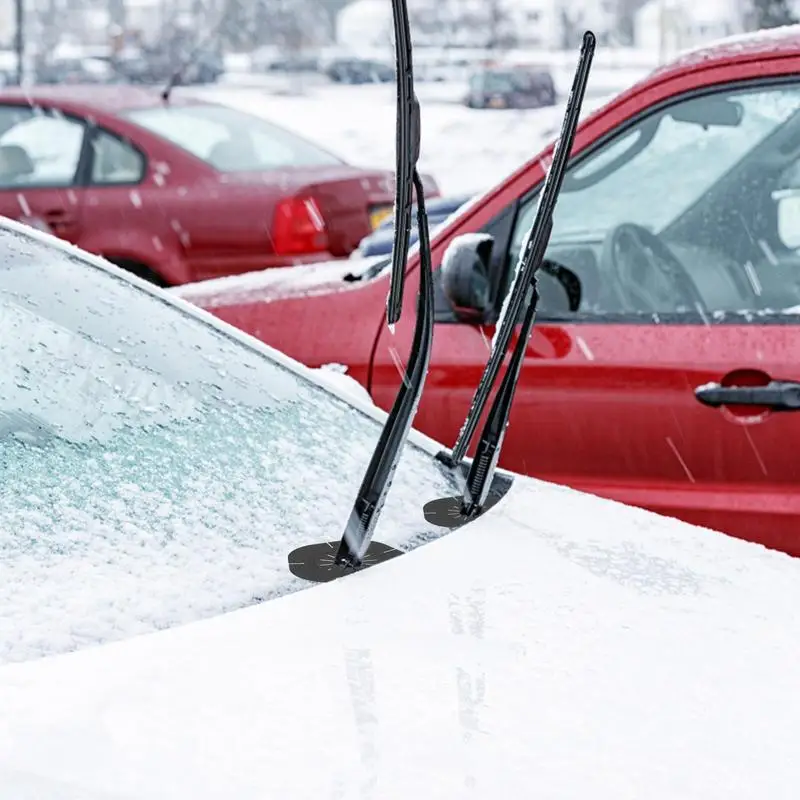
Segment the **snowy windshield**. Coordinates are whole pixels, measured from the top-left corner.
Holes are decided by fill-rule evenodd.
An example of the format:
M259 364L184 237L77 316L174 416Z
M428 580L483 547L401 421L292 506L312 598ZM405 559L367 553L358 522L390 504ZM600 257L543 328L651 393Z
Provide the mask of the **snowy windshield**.
M340 536L381 428L378 422L223 331L101 269L17 233L3 231L0 265L0 482L0 662L24 660L206 617L301 588L287 570L287 555L295 546ZM430 455L408 443L378 528L380 540L406 549L441 533L424 522L420 498L454 494L455 488Z
M327 151L261 118L232 108L207 104L139 109L127 112L123 115L135 123L168 140L222 172L259 171L293 167L340 165L342 161Z

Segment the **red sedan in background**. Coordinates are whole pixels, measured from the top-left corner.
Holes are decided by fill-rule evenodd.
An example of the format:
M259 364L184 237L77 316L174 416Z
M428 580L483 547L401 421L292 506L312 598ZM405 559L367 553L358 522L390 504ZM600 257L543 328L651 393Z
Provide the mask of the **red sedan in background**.
M5 89L0 92L0 214L39 227L164 286L255 270L348 256L391 210L394 198L393 173L350 166L331 153L259 117L216 104L175 96L165 103L156 89L116 86L41 86L31 90ZM426 178L433 195L439 193L433 179Z
M547 259L580 282L580 297L563 291L551 274L542 274L538 322L527 351L501 462L504 467L661 512L800 555L800 97L800 25L725 42L682 56L614 99L582 123L557 207ZM385 259L330 268L293 268L181 288L177 293L310 366L343 363L380 406L388 410L402 379L400 364L412 342L420 259L414 252L409 258L403 316L393 333L384 322L389 273ZM487 359L490 341L552 152L551 146L439 229L432 245L437 284L437 319L429 376L414 425L438 440L452 446ZM449 261L445 254L457 244L473 250L473 258ZM635 581L638 567L633 560L614 566Z

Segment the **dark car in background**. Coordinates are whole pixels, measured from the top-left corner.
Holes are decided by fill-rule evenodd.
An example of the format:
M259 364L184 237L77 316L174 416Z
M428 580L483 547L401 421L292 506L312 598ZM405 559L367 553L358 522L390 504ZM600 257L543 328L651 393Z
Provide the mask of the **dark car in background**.
M325 75L333 82L347 84L386 83L393 81L395 77L394 67L390 64L370 59L352 58L338 58L328 63L324 70Z
M111 84L124 82L125 78L118 72L107 59L92 57L77 57L65 59L53 59L38 66L35 73L36 83L43 85L72 84Z
M127 53L113 59L113 69L129 83L149 85L164 84L171 80L177 85L195 85L215 83L225 71L222 56L214 50L202 50L184 55L172 51L164 47L153 47Z
M394 216L389 216L370 234L363 239L351 257L367 257L390 254L392 250L394 231ZM472 200L472 195L459 195L432 199L426 203L426 208L429 224L432 229L445 221L449 216L457 211L466 203ZM412 215L412 223L410 243L415 244L418 238L418 232L415 206Z
M469 108L524 109L555 105L557 97L553 78L549 71L543 68L527 67L488 67L475 72L469 78L469 89L464 101Z

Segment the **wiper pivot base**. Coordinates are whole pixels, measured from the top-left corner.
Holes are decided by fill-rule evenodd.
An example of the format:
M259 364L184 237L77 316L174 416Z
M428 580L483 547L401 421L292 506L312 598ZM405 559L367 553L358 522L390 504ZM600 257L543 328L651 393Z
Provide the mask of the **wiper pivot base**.
M313 543L296 548L288 555L289 569L294 576L315 583L328 582L389 560L403 554L391 546L372 540L357 564L345 558L341 563L336 560L341 541L334 541Z
M462 526L491 509L502 497L504 493L490 490L481 508L468 514L464 513L465 496L457 495L439 498L430 501L424 505L423 511L426 522L436 526L453 529Z

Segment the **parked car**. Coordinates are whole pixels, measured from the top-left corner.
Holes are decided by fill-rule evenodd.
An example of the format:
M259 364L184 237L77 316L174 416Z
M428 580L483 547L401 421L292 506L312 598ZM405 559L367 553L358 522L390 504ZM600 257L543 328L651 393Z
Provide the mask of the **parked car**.
M394 220L393 216L388 216L374 231L363 239L356 250L351 254L351 258L387 254L391 253L393 241ZM425 204L430 228L440 224L467 202L471 200L471 196L455 196L435 199ZM418 239L418 230L416 224L416 206L412 214L412 225L410 241L413 245Z
M464 102L470 108L515 109L527 109L555 105L557 97L553 78L548 70L526 67L512 66L510 67L493 67L483 68L473 73L469 79L469 90Z
M800 377L800 193L790 179L800 156L800 27L794 26L697 49L662 67L588 117L581 125L556 211L547 259L578 277L583 291L576 305L551 292L549 275L540 276L541 303L511 418L509 438L499 463L509 469L643 507L800 555L800 465L792 443L800 440L797 394ZM407 312L391 334L383 324L389 275L385 259L251 276L184 288L177 293L309 365L346 364L380 407L389 408L402 377L395 360L412 341L413 312ZM474 276L437 273L437 321L429 381L414 424L431 437L453 444L482 368L521 246L531 223L552 150L550 146L440 229L433 240L433 263L438 269L449 246L462 235L475 249ZM405 308L413 310L418 286L418 254L413 251L408 262ZM480 308L478 288L487 276L491 287L491 304Z
M348 84L384 83L393 81L395 77L394 67L390 64L370 59L354 58L337 58L328 63L324 69L324 74L334 82Z
M43 85L62 84L116 84L125 79L118 73L106 59L88 57L76 58L58 59L41 65L36 72L36 82Z
M386 414L320 381L321 375L179 300L49 236L5 222L0 227L0 288L3 371L0 375L0 595L0 797L51 800L275 798L615 798L779 798L792 796L800 780L794 733L800 725L800 704L794 699L800 636L800 562L761 548L618 504L508 473L494 476L499 501L475 520L452 531L432 526L422 511L428 498L461 492L464 480L434 458L441 445L412 430L375 534L403 551L390 561L319 587L289 573L288 554L299 545L339 538ZM531 434L512 424L507 445Z
M165 105L158 91L132 86L53 87L0 91L0 214L42 228L164 286L270 267L347 257L392 209L394 198L393 173L351 166L322 148L262 118L225 106L175 96ZM427 175L425 181L432 194L439 192L434 180Z

